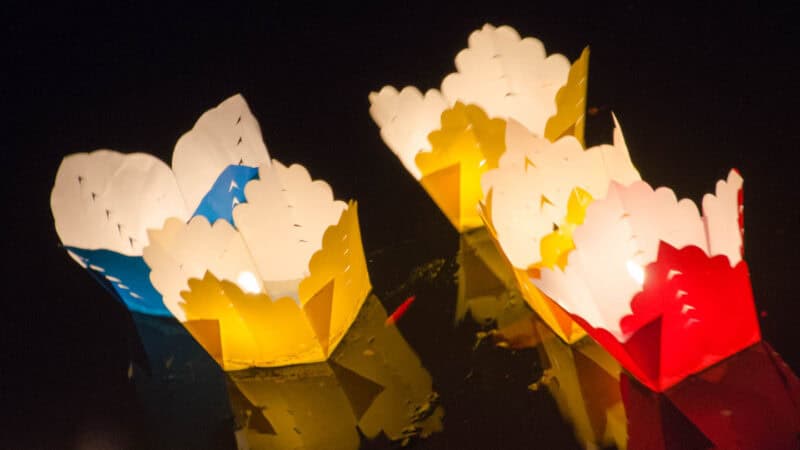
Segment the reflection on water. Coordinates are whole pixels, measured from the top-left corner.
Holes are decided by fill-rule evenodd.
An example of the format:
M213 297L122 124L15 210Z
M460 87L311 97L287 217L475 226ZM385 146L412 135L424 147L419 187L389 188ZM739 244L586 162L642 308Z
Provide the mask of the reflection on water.
M552 395L562 415L573 427L577 440L585 448L605 447L613 445L621 449L626 448L627 441L625 412L619 392L619 380L620 368L617 362L597 344L589 339L583 339L573 345L567 345L546 326L535 314L531 313L529 317L497 330L495 334L495 342L502 346L505 342L512 348L536 346L544 370L541 378L532 382L529 388L533 390L544 388Z
M593 340L585 338L569 346L559 337L522 301L519 293L512 288L514 275L506 268L491 241L474 232L470 239L462 238L459 256L459 287L458 310L470 313L472 319L483 325L489 325L494 344L511 351L535 347L539 357L538 366L544 370L532 374L541 376L537 379L531 379L530 390L546 389L552 396L565 420L572 425L577 441L585 448L609 447L626 448L627 442L625 411L620 397L619 384L620 365ZM481 283L490 280L482 290Z
M654 394L625 373L622 378L621 388L628 415L631 448L666 449L698 448L733 449L796 449L800 447L800 381L765 341L750 347L714 366L681 382L662 394Z
M238 427L237 440L240 449L358 449L360 444L359 433L368 439L379 438L404 443L440 430L443 411L432 388L432 379L415 354L394 326L385 326L386 312L377 297L370 296L348 334L327 362L314 364L231 372L229 389Z
M571 345L566 344L532 310L518 308L518 294L498 287L504 276L491 269L495 257L485 247L475 246L473 241L461 239L458 309L465 315L468 311L476 322L491 327L482 334L491 335L495 346L512 351L528 348L537 348L541 371L532 371L531 390L546 389L552 396L565 420L572 425L577 440L583 448L680 449L800 449L800 381L766 342L759 343L696 375L690 377L662 394L652 392L623 371L615 360L599 345L587 337ZM476 280L490 280L491 290L478 289Z
M143 411L147 436L141 437L148 449L204 449L231 448L233 440L231 433L233 422L226 390L225 374L219 366L192 337L187 330L174 319L132 313L141 343L146 353L146 361L141 361L131 366L131 374Z
M247 449L474 448L578 448L665 449L693 448L800 449L800 381L766 343L757 344L658 395L629 377L609 354L588 337L569 346L538 317L514 288L514 279L490 243L473 233L461 237L461 248L456 258L431 260L410 273L406 280L390 285L384 294L398 305L410 294L419 297L397 326L386 324L387 312L378 297L370 295L348 333L327 362L225 373L175 320L133 314L148 359L135 367L132 374L147 421L146 449Z
M218 366L176 321L137 315L136 321L151 365L151 376L138 368L133 379L149 417L153 448L323 449L358 449L363 440L405 444L441 430L444 411L432 386L432 380L417 356L394 326L385 326L387 314L377 297L369 296L351 329L327 362L262 369L254 369L224 373Z

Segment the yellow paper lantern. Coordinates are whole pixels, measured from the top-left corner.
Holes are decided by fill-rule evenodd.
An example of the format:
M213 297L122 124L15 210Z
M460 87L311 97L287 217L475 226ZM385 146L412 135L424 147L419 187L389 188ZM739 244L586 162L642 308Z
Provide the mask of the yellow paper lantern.
M416 87L406 87L399 91L390 85L370 94L370 114L381 129L382 138L407 169L423 186L458 231L462 232L484 226L476 209L481 196L481 175L496 166L498 158L506 149L506 123L512 119L537 135L554 140L565 135L575 135L582 143L588 66L588 48L572 66L562 54L547 55L541 42L533 38L521 38L513 28L507 26L495 27L488 24L471 34L468 47L457 54L455 62L457 71L445 77L440 90L430 89L423 95Z
M151 155L103 150L66 156L59 169L51 199L56 228L70 255L106 285L133 311L176 317L226 370L320 361L325 360L343 337L371 289L361 241L356 202L335 201L327 183L312 179L301 165L286 166L270 159L256 120L243 98L237 94L203 114L192 129L179 138L173 153L171 168Z

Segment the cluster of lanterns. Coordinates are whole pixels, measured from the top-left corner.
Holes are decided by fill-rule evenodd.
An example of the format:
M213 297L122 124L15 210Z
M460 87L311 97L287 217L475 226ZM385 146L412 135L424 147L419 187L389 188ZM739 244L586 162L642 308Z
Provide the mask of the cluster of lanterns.
M513 28L486 26L470 35L469 46L456 56L457 71L445 77L439 91L386 87L370 95L370 112L384 140L412 176L418 180L460 233L486 228L527 303L561 340L572 344L588 334L641 383L658 392L761 340L746 264L742 258L742 177L734 170L702 201L702 211L690 200L679 200L669 188L648 186L635 168L616 118L613 143L585 148L584 135L589 49L571 64L563 55L547 54L540 40L520 37ZM151 155L103 150L66 156L57 174L51 200L56 229L68 253L133 311L176 318L226 371L325 361L343 338L371 290L355 203L336 201L329 186L299 165L285 166L269 156L258 125L243 98L237 94L205 113L175 146L171 168Z
M486 26L470 35L469 46L456 56L457 71L445 77L440 90L431 89L423 95L415 87L386 87L370 96L372 116L385 142L418 180L456 228L463 234L484 226L512 270L519 289L532 309L566 342L576 342L588 333L644 385L661 392L679 381L761 340L746 263L742 260L742 178L735 170L702 200L702 216L693 201L677 199L672 190L662 187L655 189L643 181L632 162L620 126L615 117L614 142L585 149L583 135L588 73L588 49L572 64L562 55L547 55L541 42L532 38L521 38L513 28Z

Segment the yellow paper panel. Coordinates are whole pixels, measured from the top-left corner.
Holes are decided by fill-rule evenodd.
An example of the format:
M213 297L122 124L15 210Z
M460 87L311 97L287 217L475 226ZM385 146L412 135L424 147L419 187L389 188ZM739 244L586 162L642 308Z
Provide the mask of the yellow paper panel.
M351 201L348 206L342 213L338 223L325 231L322 241L322 248L313 255L309 263L310 275L300 283L299 290L300 302L305 305L332 282L332 302L328 343L328 353L334 349L355 319L371 288L358 220L357 205L356 201Z
M262 367L314 362L325 360L325 355L305 314L293 299L285 297L273 301L265 294L252 294L243 292L237 284L223 280L222 285L232 304L242 317L251 333L257 346L254 365Z
M219 321L214 319L209 320L190 320L182 324L193 337L221 367L223 364L224 358Z
M569 135L575 136L580 142L583 147L585 147L584 135L586 103L588 81L589 47L585 47L579 58L572 65L569 72L567 83L560 89L556 95L557 113L548 120L545 129L545 138L551 141L555 141L564 136Z
M186 303L181 305L186 313L188 321L216 319L219 323L223 361L222 365L224 370L235 370L255 366L270 366L320 361L326 358L304 313L291 298L283 298L273 302L266 294L246 294L234 283L218 280L208 271L203 280L191 279L189 283L190 290L181 293ZM218 351L207 343L207 337L194 328L188 329L212 356Z
M575 247L573 240L572 234L576 227L583 223L588 205L594 200L588 192L579 187L572 190L567 203L567 211L566 216L558 229L542 238L540 245L540 250L542 261L533 265L534 269L546 268L551 269L557 266L562 270L566 267L568 255Z
M331 315L332 309L334 289L334 281L331 280L304 305L303 309L313 329L325 355L328 356L328 350L330 334Z
M441 116L441 128L430 133L431 150L417 154L416 163L422 174L421 183L454 225L460 232L483 226L475 209L483 195L480 185L480 177L486 171L496 167L500 157L505 150L505 134L506 122L501 119L490 119L482 109L475 105L466 105L457 101L454 107L444 111Z
M231 302L218 280L208 271L202 280L194 279L188 280L189 290L180 293L185 302L180 305L186 314L187 322L194 322L200 320L214 320L218 321L221 340L221 346L223 358L222 364L224 369L229 370L234 367L242 367L254 362L257 351L257 346L245 322L235 309L231 307ZM208 347L207 336L202 331L193 327L188 329L199 343L213 356L216 351L216 344L211 343L212 347ZM195 336L194 332L202 333Z
M424 188L457 230L462 231L462 220L461 213L462 209L460 188L461 184L461 168L459 163L426 175L421 178L420 182Z

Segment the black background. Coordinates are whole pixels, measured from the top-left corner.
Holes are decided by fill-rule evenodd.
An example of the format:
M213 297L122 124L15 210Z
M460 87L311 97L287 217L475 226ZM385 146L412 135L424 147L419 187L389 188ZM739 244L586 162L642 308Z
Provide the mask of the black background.
M457 2L358 6L344 3L247 6L239 3L207 8L198 5L145 7L130 1L111 6L9 7L2 13L3 81L0 86L4 196L1 396L3 437L14 447L71 448L86 423L106 424L111 430L137 415L127 379L130 321L126 313L60 248L49 207L49 192L62 156L102 148L153 153L168 162L176 139L204 112L232 94L242 92L260 123L271 155L285 163L298 162L331 184L338 198L357 198L367 254L412 241L419 247L402 259L370 270L377 292L386 292L413 267L436 257L451 256L457 247L457 234L448 230L445 219L382 142L368 114L368 93L385 85L437 88L470 33L485 23L512 25L524 36L539 37L549 50L575 59L585 44L591 45L589 104L602 112L588 121L590 144L610 140L609 109L618 115L634 162L650 184L672 186L679 195L697 199L736 166L745 177L746 253L764 336L796 371L800 368L797 284L799 210L795 154L800 148L795 117L798 108L796 10L754 6L658 7L619 2L559 2ZM450 326L421 318L413 324L417 342ZM464 442L481 443L464 424L451 419L445 429L463 428ZM526 448L534 443L508 435L505 448ZM437 384L435 361L426 361ZM485 421L490 414L473 405ZM520 415L512 410L495 414Z

